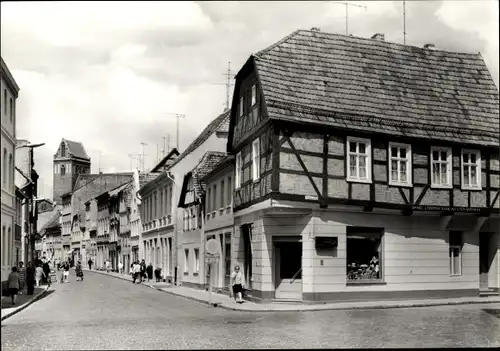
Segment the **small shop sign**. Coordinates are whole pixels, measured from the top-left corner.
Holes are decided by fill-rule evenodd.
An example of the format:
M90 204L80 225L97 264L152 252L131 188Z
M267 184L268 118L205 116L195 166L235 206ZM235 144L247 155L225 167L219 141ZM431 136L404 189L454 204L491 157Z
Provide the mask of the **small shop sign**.
M414 205L413 207L412 205L412 210L421 211L438 211L457 212L478 213L482 211L484 209L479 208L467 207L459 207L437 206L432 206Z
M337 247L338 245L338 237L334 237L318 236L316 237L315 238L315 243L316 249L333 249Z

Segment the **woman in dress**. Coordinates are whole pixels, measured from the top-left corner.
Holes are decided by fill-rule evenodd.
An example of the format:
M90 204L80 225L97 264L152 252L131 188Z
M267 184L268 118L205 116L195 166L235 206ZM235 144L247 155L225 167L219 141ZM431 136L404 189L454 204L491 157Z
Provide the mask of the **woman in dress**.
M12 304L15 305L16 301L16 298L20 288L21 284L19 275L17 271L17 267L15 266L11 268L13 269L12 270L8 277L8 287L10 295L12 300Z

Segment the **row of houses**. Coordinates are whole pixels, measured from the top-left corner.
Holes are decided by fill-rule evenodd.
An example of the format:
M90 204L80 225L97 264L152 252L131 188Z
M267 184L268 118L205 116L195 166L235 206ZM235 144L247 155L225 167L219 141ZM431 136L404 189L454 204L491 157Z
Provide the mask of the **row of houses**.
M220 248L217 263L212 267L216 290L228 289L231 269L238 264L244 274L249 297L256 300L333 301L498 294L500 283L499 196L500 185L498 91L480 54L448 52L426 44L423 48L386 42L381 34L368 39L321 32L316 30L299 30L250 57L237 73L231 108L213 120L184 152L170 154L148 174L135 173L122 183L76 201L74 190L71 196L71 214L75 219L74 203L87 204L96 201L96 240L89 245L97 248L97 264L110 257L115 263L122 256L125 265L138 258L161 268L165 279L177 284L201 289L207 285L206 241L216 239ZM72 230L71 245L81 237Z

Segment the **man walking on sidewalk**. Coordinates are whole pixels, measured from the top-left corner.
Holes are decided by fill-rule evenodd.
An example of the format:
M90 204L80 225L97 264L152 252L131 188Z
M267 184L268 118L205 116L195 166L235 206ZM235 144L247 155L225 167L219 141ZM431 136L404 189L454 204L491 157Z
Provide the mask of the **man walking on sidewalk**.
M91 270L93 261L91 260L93 259L89 258L88 263L89 270Z

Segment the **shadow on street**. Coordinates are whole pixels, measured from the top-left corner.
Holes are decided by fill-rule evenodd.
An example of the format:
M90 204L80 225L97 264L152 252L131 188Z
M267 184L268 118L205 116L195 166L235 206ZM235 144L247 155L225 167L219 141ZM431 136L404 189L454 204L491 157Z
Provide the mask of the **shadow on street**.
M27 295L26 290L25 292L24 290L22 295L17 295L16 303L14 306L12 303L11 297L9 296L2 296L1 309L5 309L22 306L30 301L37 295L42 293L44 289L42 288L35 288L34 294L32 295ZM48 290L38 301L48 296L54 292L54 290Z

